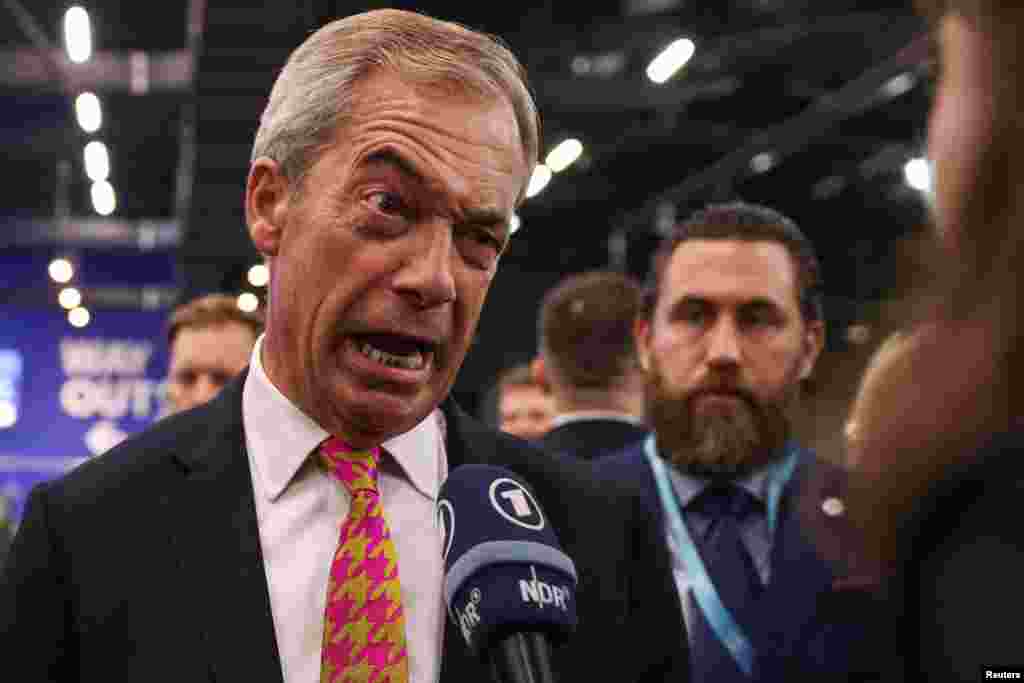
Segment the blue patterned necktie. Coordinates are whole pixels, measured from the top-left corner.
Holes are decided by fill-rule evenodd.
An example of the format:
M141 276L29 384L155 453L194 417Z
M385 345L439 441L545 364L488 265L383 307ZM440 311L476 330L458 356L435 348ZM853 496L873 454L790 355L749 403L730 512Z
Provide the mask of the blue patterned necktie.
M750 493L738 486L710 486L690 505L690 510L704 515L710 521L703 535L693 534L707 571L723 603L746 634L751 637L749 611L764 590L754 562L742 539L740 530L743 523L750 515L758 513L759 502ZM696 617L691 642L692 650L694 682L711 681L721 682L749 680L741 671L709 625L705 616L691 594L689 598L692 612Z

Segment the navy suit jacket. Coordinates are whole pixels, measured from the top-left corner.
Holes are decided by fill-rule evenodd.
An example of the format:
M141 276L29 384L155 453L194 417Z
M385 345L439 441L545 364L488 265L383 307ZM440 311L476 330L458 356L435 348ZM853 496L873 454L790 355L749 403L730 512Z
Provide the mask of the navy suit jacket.
M749 634L758 654L758 681L826 680L831 681L875 680L881 675L872 634L877 632L881 598L877 573L869 569L859 554L855 531L844 514L826 514L837 510L835 503L825 506L826 499L845 500L846 478L844 470L817 459L810 451L801 450L799 463L780 501L779 521L770 556L772 578L757 606L747 613L754 633ZM603 475L639 486L644 492L652 520L665 545L664 519L654 477L641 443L598 461L596 466ZM673 596L674 605L682 610L677 591Z
M0 582L0 647L6 667L25 683L81 681L283 681L259 536L241 409L244 374L207 405L170 417L64 477L34 488ZM475 461L507 467L530 484L565 550L576 563L579 579L577 595L578 630L554 656L563 680L688 681L688 658L674 646L685 637L681 618L662 597L672 589L666 558L640 564L629 560L648 554L655 542L642 500L617 482L597 480L587 464L552 458L521 440L483 427L448 401L442 406L447 420L446 449L450 468ZM490 680L488 668L469 655L459 630L447 619L442 662L441 683Z
M592 460L618 451L632 444L643 440L649 432L647 428L622 420L606 418L574 420L551 429L539 442L540 446L550 452L588 460Z

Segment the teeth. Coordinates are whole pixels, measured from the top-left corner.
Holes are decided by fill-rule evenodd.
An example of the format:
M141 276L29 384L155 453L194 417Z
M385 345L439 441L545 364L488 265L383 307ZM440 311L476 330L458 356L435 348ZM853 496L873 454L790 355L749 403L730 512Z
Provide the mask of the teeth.
M365 342L359 347L359 351L364 355L381 364L392 367L396 367L413 370L421 369L425 365L425 360L421 352L415 351L408 355L400 355L392 354L376 348Z

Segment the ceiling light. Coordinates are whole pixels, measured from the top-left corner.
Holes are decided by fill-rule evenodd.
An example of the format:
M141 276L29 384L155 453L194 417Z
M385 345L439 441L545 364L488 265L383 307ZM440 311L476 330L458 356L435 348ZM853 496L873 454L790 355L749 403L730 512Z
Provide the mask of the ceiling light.
M83 328L89 324L91 317L89 311L83 307L78 307L68 311L68 319L71 325L77 328Z
M518 214L513 213L511 216L509 230L510 228L510 235L515 233L521 228L522 222Z
M89 59L92 53L92 41L90 19L86 10L79 6L73 6L66 11L63 22L65 43L69 59L75 63L83 63Z
M926 158L915 158L908 161L904 167L904 175L906 183L913 188L925 193L931 193L933 184L931 163Z
M250 313L256 311L259 306L259 300L257 296L250 292L244 292L237 297L237 306L241 311Z
M571 63L571 68L574 74L579 75L587 75L592 69L592 61L589 57L583 56L575 56Z
M58 296L58 301L62 307L68 310L74 309L80 306L82 301L82 297L81 292L76 288L72 287L62 288Z
M13 401L5 399L0 399L0 429L6 429L14 426L18 419L18 415L17 408Z
M49 274L52 280L61 284L69 282L74 275L74 268L69 260L62 258L57 258L50 262L48 269Z
M86 144L84 151L84 157L85 171L90 180L97 182L104 181L109 178L110 170L110 161L108 149L104 143L99 141L94 140Z
M894 98L904 94L912 89L916 84L916 79L911 73L906 72L897 75L888 80L882 87L883 92L890 97Z
M75 104L76 118L81 128L88 133L94 133L102 126L102 111L99 98L93 92L83 92L76 97Z
M687 38L680 38L669 45L657 56L653 59L647 68L646 73L649 79L655 83L661 84L667 81L693 57L696 47L693 41Z
M583 151L583 145L579 140L571 138L562 142L550 151L545 160L545 164L551 171L556 173L561 171L569 166L579 158Z
M775 163L775 157L771 153L766 152L755 155L751 160L750 166L753 171L757 173L763 173L774 167Z
M249 269L247 277L250 284L255 287L263 287L267 285L269 281L269 268L264 264L260 263L254 265Z
M91 197L95 211L102 216L107 216L113 213L116 207L116 197L113 186L105 180L92 183L91 192Z
M552 171L545 164L538 164L535 168L533 173L530 179L526 193L526 197L530 198L536 195L544 189L551 179L552 175Z

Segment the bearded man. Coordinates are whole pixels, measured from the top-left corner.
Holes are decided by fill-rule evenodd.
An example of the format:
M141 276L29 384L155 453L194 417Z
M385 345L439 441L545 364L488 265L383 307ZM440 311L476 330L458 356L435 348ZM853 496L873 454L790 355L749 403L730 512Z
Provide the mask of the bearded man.
M710 206L675 228L655 252L644 303L633 328L640 362L646 377L646 417L655 433L642 443L600 460L597 467L609 476L638 483L647 491L653 517L669 547L680 606L687 626L694 681L857 680L870 661L860 649L868 648L865 625L872 614L864 571L849 561L857 556L844 510L842 473L793 441L792 424L800 402L801 383L810 376L826 339L820 289L820 268L811 243L790 219L767 207L735 203Z

